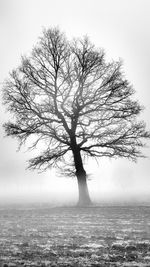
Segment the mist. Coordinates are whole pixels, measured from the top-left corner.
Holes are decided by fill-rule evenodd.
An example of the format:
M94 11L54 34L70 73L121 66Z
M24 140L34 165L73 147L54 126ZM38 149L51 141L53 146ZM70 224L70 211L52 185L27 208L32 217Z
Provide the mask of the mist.
M0 63L0 75L1 94L4 81L8 76L9 72L20 64L21 55L29 54L41 34L43 27L59 26L66 34L68 38L77 37L81 37L86 34L90 37L92 42L98 47L104 47L108 59L115 59L122 58L124 63L124 72L127 78L132 84L136 91L135 97L145 108L141 117L147 124L147 129L150 129L150 123L149 119L150 109L150 78L149 74L150 54L149 50L150 42L150 34L149 30L150 20L149 12L150 2L146 0L138 1L94 1L94 5L91 1L69 1L55 2L44 0L40 1L30 0L15 1L0 0L0 32L1 36ZM76 178L73 179L59 176L54 168L42 173L27 171L27 162L32 155L24 148L19 152L17 151L18 145L16 140L4 137L5 135L2 124L9 120L10 116L6 111L5 107L0 104L0 203L49 203L52 205L67 205L76 203L78 196L78 191ZM150 169L150 154L149 143L144 151L147 159L140 159L135 163L124 160L111 160L103 159L98 161L98 165L95 161L87 161L85 167L89 176L88 186L91 198L95 203L150 203L150 181L149 177Z
M75 205L77 203L78 195L78 187L76 178L61 177L55 169L42 173L26 171L23 163L19 170L12 162L7 169L7 174L4 172L0 179L1 186L0 189L0 204L36 204L34 203L43 204L48 204L51 206ZM142 185L141 180L142 173L138 169L134 170L133 167L133 163L129 162L129 163L124 160L117 161L101 160L101 167L95 162L88 162L87 170L89 175L88 184L90 195L92 200L96 205L111 204L137 204L141 203L149 205L150 203L150 193L149 195L150 181L148 175L142 178ZM143 159L142 159L144 167L148 167ZM90 164L92 168L91 170Z

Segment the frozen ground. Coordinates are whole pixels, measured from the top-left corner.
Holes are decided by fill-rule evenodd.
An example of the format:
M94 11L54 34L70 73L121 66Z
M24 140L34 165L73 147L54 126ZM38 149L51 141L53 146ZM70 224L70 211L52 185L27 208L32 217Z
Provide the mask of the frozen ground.
M141 267L150 266L150 207L140 206L119 206L104 207L82 208L50 208L46 207L36 208L14 208L8 209L5 208L0 210L0 266L54 266L72 266L76 267L81 266L117 266L128 267L132 266Z

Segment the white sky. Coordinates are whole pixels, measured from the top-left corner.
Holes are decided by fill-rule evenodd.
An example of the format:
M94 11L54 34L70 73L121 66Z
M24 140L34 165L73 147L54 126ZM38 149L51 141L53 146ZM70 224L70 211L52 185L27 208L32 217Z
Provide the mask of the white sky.
M150 0L52 0L0 0L0 82L2 83L12 69L19 65L21 55L28 54L42 32L43 27L59 26L62 31L65 31L68 38L77 37L87 34L96 45L104 48L108 57L115 59L122 58L124 62L124 69L127 77L137 91L136 97L146 108L141 117L147 122L147 128L150 128L150 123L149 119L150 111L150 31ZM10 138L4 138L4 133L2 128L2 124L8 117L2 105L0 107L0 200L20 201L24 200L29 201L59 200L63 197L64 200L69 199L75 199L77 196L77 185L75 180L56 178L55 171L48 171L39 175L34 172L25 171L26 164L25 160L31 156L23 151L16 152L17 146L17 142ZM122 196L126 200L145 200L149 199L150 193L150 158L147 159L139 159L137 164L123 160L101 160L98 167L94 162L88 162L87 170L92 174L93 180L89 182L89 187L92 199L111 200L117 199ZM150 147L145 150L146 155L150 157Z

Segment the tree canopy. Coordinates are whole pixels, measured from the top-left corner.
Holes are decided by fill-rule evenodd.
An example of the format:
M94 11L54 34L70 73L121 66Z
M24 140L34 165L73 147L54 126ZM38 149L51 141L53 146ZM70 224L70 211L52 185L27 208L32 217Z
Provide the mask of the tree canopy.
M65 171L71 163L76 173L77 167L81 162L77 163L74 156L76 149L80 152L82 160L87 156L99 158L100 157L121 157L135 160L139 157L143 156L141 150L144 145L143 140L150 137L150 133L145 130L145 123L142 121L138 121L137 117L140 113L142 108L138 102L132 99L134 94L134 90L123 74L121 61L115 61L107 62L105 58L105 54L103 49L96 48L90 41L88 37L79 38L69 41L64 34L58 28L52 28L44 31L36 46L34 47L30 56L24 56L19 67L11 73L9 78L6 82L4 88L4 102L7 106L9 111L14 115L14 119L4 125L7 136L16 136L22 146L32 135L32 147L35 148L41 143L43 144L43 151L37 156L29 161L29 168L33 169L38 168L45 169L51 166L62 167ZM69 159L68 163L65 162Z

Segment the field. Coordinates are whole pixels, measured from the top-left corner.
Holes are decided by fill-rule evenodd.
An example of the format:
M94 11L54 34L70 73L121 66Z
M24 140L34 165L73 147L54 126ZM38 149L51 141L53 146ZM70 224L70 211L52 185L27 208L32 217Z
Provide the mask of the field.
M124 266L139 266L141 267L150 266L150 207L142 206L108 206L85 208L51 208L45 206L38 208L0 208L0 266L44 266L68 266L72 266L76 267L81 266Z

